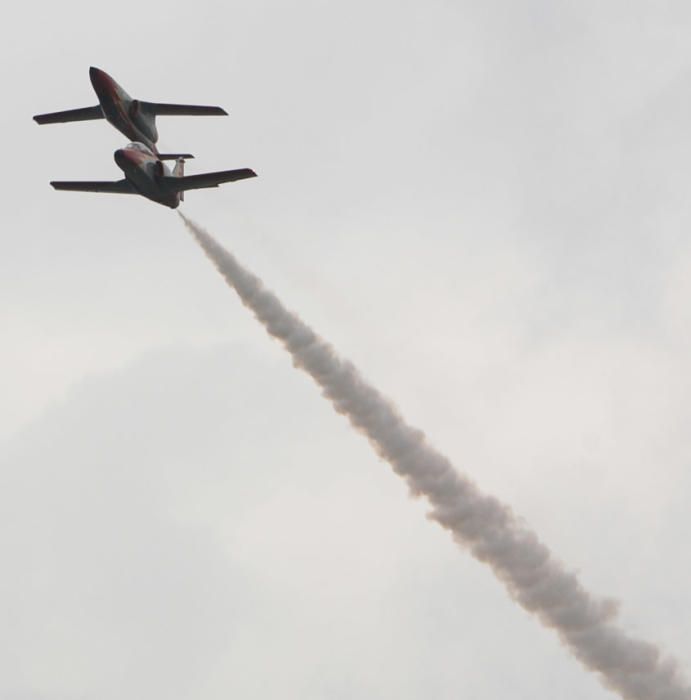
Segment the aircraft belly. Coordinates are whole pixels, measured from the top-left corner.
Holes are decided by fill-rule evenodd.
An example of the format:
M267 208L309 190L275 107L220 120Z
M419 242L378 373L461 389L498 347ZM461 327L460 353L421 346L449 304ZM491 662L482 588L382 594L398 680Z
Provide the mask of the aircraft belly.
M109 96L99 96L101 107L107 121L130 140L143 143L149 147L155 149L154 143L139 130L132 121L127 112L126 105L119 98L108 95Z
M172 208L176 208L178 204L177 197L172 193L165 191L151 175L141 168L137 168L128 172L126 176L135 189L143 196L155 202Z

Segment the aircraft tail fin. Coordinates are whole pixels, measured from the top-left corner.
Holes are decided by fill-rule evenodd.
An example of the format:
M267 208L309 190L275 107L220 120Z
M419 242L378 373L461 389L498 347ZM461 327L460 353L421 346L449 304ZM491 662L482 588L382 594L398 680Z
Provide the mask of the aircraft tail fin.
M184 177L184 166L185 162L184 157L181 156L176 159L176 163L172 172L173 177ZM184 190L179 193L181 203L184 200Z
M187 153L166 153L162 154L158 154L158 158L161 160L169 160L188 159L192 159L195 157L191 154Z

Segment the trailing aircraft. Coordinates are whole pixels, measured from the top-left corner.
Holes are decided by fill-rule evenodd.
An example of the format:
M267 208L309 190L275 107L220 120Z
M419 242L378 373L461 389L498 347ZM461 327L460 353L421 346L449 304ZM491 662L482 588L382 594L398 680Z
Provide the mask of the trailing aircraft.
M50 183L56 190L79 191L124 194L139 194L157 203L174 209L178 207L187 190L216 187L220 184L255 177L256 173L248 168L185 176L184 171L185 158L192 157L188 154L157 154L148 146L139 142L134 142L121 149L115 150L114 159L125 175L123 179L115 181L54 181ZM172 172L163 161L175 158L176 162Z
M156 125L156 117L166 115L228 115L222 107L148 102L132 98L114 79L105 72L92 66L89 71L90 79L100 103L95 106L37 115L32 118L39 124L47 124L100 119L104 118L129 139L134 142L139 142L144 144L155 153L158 136Z

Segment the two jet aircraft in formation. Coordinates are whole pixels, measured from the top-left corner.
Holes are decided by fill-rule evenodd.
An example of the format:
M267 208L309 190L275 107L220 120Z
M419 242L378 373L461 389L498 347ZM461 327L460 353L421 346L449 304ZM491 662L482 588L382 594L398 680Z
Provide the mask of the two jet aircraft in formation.
M185 190L215 187L223 183L254 177L257 173L247 168L185 176L184 171L185 158L192 158L192 154L160 154L157 149L158 134L156 126L156 117L167 115L228 115L221 107L147 102L131 98L113 78L98 68L90 67L90 79L99 101L95 106L33 116L37 124L47 124L100 119L104 118L132 142L114 152L114 159L124 174L125 178L115 181L53 181L49 183L57 190L138 194L160 204L176 209L183 199ZM175 160L176 164L171 172L164 160Z

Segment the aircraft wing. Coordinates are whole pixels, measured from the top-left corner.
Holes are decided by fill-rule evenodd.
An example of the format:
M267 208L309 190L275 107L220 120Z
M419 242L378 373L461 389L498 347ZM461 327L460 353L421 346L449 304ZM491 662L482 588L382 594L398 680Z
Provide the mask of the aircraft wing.
M165 186L169 189L177 192L194 189L216 187L220 184L248 178L256 177L256 173L252 170L248 168L239 169L179 177L173 176L165 176L161 178Z
M157 116L161 115L182 116L197 116L210 115L227 116L227 112L219 106L206 106L158 103L150 102L140 101L141 108Z
M55 190L76 191L127 194L138 194L134 187L125 179L117 181L51 181L50 183Z
M95 106L37 115L32 118L39 124L46 124L99 119L104 118L100 105Z

